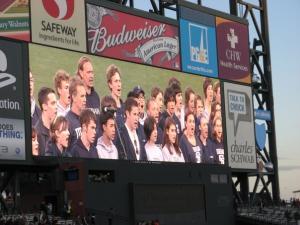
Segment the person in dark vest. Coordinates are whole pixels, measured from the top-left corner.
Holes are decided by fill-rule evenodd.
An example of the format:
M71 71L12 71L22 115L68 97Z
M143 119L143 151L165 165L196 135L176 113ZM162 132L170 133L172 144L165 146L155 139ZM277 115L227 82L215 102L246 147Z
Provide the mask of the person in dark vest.
M120 134L121 132L120 138L117 139L117 148L119 152L119 155L121 159L135 160L147 160L147 158L142 137L138 132L139 118L139 110L137 101L134 98L130 97L125 101L125 112L126 120L125 124L121 129Z
M201 163L203 161L202 156L203 154L201 150L199 138L196 136L195 131L195 117L193 113L194 112L188 112L185 116L185 129L183 134L180 140L179 145L183 153L185 158L185 162Z
M46 87L42 87L39 92L38 95L38 99L40 107L42 111L42 114L35 126L36 131L37 133L37 137L39 145L39 155L44 157L45 153L45 149L48 141L50 137L50 131L49 133L50 126L53 121L56 117L57 111L57 102L55 93L53 89Z
M214 147L215 150L218 156L218 158L221 164L223 164L225 163L224 154L224 149L223 136L222 121L221 117L215 117L214 121L213 122L213 126L212 139Z
M184 111L184 107L182 103L183 101L182 93L181 88L178 83L174 83L170 86L174 93L175 103L175 111L173 115L173 120L175 121L176 125L177 133L179 141L180 139L181 138L184 125L184 116L185 112Z
M95 142L100 136L99 118L100 114L100 104L101 106L100 98L94 87L95 75L94 69L90 58L86 56L82 56L78 61L77 65L77 75L82 81L84 85L86 92L86 108L91 110L96 116L96 127L97 125L96 132L96 137ZM94 144L96 147L96 142Z
M74 76L71 80L69 90L70 95L71 99L71 108L69 112L67 113L66 118L68 120L69 124L69 131L70 135L69 142L69 147L72 148L72 147L78 138L79 139L81 135L81 127L79 118L80 114L86 107L86 91L83 83L79 78L75 77Z
M164 93L164 104L166 108L166 110L165 111L161 113L159 124L159 127L163 130L164 130L165 122L166 118L170 117L172 118L175 111L175 100L174 93L172 89L173 88L167 87Z
M107 84L110 91L111 96L115 101L117 107L116 116L116 124L118 127L118 129L122 129L120 128L123 127L125 122L124 105L121 96L122 89L121 72L120 70L116 65L112 64L108 66L106 70L106 74Z
M100 109L100 98L94 87L94 83L95 77L94 71L91 59L90 58L86 56L82 56L78 61L77 71L77 75L82 81L84 85L86 92L86 108L91 110L96 115L97 121L99 121Z
M96 120L97 120L95 115L90 109L86 109L81 112L80 116L81 134L80 138L78 139L72 147L71 150L73 157L82 158L99 158L96 147L95 147L93 143L95 142L96 134Z
M205 116L202 116L200 120L200 124L199 129L200 127L200 141L201 145L200 146L203 153L203 157L202 158L204 163L213 164L219 164L219 160L215 149L214 148L213 144L209 137L208 130L208 121Z

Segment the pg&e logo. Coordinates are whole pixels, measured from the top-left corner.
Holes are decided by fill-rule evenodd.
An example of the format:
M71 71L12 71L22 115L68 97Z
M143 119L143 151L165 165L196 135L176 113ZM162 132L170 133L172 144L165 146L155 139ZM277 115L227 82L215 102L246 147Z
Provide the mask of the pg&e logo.
M62 20L66 20L70 18L73 15L74 11L74 0L42 0L42 1L44 8L50 16L56 19Z
M11 74L6 73L7 69L7 58L5 54L1 49L0 52L0 88L2 88L10 85L15 83L16 81L16 77Z
M200 25L189 23L189 35L190 55L190 60L194 62L205 64L209 64L209 58L208 39L208 28Z

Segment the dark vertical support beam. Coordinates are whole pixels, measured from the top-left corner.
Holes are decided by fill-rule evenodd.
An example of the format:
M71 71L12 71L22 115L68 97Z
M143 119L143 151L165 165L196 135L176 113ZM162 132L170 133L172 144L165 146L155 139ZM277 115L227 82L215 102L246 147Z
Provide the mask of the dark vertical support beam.
M259 175L257 175L255 183L253 190L252 194L253 192L253 194L251 202L251 204L254 204L257 190L258 185L259 181Z
M233 182L232 185L233 193L239 204L243 205L243 201L241 197L240 196L240 195L237 190L236 186Z
M240 182L240 187L241 197L244 203L249 203L249 184L248 175L246 173L242 173L238 175Z
M159 0L159 9L160 15L164 16L165 14L165 9L163 3L164 5L163 0Z
M230 14L237 16L237 2L238 4L237 0L229 0L230 8Z
M268 188L269 183L266 183L263 176L261 178L262 183L265 188L265 190L267 194L272 202L273 204L274 202L274 196L272 199L272 196Z
M269 29L268 21L267 0L260 0L260 5L263 9L261 13L261 21L262 35L265 40L265 45L263 50L266 54L266 57L263 58L264 68L264 73L268 79L268 83L269 91L268 96L266 96L266 101L267 109L271 111L272 121L270 124L270 129L272 133L269 136L269 151L270 157L272 161L274 169L274 175L269 177L272 183L272 190L273 198L274 202L279 203L280 199L280 190L279 185L278 166L277 151L276 142L275 123L274 108L272 79L271 62L270 52Z
M20 208L21 202L20 202L21 197L20 188L20 180L19 173L17 170L15 173L15 177L13 178L15 178L14 197L15 198L14 201L15 204L14 204L16 212L19 213L20 213Z
M130 0L129 3L130 7L133 8L134 8L134 0Z
M159 9L158 9L156 4L154 0L150 0L151 6L152 4L153 11L155 14L159 14Z

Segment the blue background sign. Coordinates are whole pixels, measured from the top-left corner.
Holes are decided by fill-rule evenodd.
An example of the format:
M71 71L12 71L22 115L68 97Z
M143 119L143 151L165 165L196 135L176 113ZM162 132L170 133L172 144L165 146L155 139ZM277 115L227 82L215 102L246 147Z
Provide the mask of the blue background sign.
M263 124L259 124L255 122L256 139L256 143L260 150L261 150L265 147L266 139L266 126L263 122Z
M255 112L255 118L258 119L262 120L271 121L271 112L269 110L265 110L255 109L254 114Z
M182 71L213 77L218 77L217 59L216 40L215 28L210 26L203 25L199 23L192 22L184 19L180 19L180 32L181 44L182 66Z

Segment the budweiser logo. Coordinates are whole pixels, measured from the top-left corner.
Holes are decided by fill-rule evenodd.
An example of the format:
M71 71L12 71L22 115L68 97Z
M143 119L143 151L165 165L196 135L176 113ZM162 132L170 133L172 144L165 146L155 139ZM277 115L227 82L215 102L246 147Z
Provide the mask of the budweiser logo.
M93 36L88 40L92 41L91 48L91 52L93 53L97 52L101 52L106 48L108 48L129 43L133 42L137 40L138 41L149 39L161 36L165 31L165 24L163 24L152 26L147 24L147 21L144 28L135 29L131 30L127 30L127 28L125 24L123 26L121 32L113 34L108 34L107 31L106 27L102 27L95 30L90 30L89 33L93 32Z
M88 5L87 10L88 14L89 40L91 43L91 52L93 53L97 52L100 53L107 48L113 47L133 42L138 41L149 39L162 36L162 35L166 30L166 24L151 25L146 22L144 23L144 27L136 29L128 29L125 23L119 33L112 33L112 34L108 32L107 27L101 27L102 19L107 15L111 17L114 21L119 22L118 16L112 11L101 7L97 7Z

